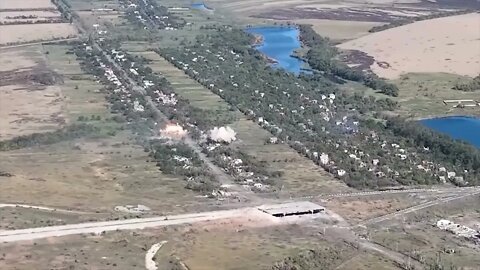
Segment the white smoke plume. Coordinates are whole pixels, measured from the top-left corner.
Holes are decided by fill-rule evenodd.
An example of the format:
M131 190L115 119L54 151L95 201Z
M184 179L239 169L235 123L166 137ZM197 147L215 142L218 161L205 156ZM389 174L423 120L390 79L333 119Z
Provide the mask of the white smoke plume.
M165 126L165 128L161 130L160 131L162 136L165 137L172 139L180 139L187 135L187 131L181 126L177 124L169 123Z
M219 127L221 128L216 127L209 131L209 138L214 141L219 142L226 143L230 143L236 140L236 132L231 128L227 126L228 127Z

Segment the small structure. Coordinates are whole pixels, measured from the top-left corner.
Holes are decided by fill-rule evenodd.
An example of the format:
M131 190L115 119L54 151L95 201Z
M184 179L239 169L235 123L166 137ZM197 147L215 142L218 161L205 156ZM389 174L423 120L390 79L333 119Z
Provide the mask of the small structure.
M326 211L324 207L311 202L305 201L297 202L269 205L263 205L258 207L259 210L266 213L276 217L281 217L297 215L315 214Z
M473 107L480 106L480 103L474 100L468 99L460 99L458 100L445 100L443 101L445 105L451 105L454 107Z

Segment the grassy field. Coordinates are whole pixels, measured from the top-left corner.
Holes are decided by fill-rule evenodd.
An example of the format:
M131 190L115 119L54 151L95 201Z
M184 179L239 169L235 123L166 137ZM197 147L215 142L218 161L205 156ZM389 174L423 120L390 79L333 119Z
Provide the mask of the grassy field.
M53 130L61 126L65 120L62 114L63 98L61 90L58 82L52 85L40 85L31 78L36 74L37 78L51 76L44 68L47 61L42 46L37 45L11 49L5 49L0 51L0 79L2 82L0 86L0 140L8 139L16 136L29 134L36 132L44 132Z
M475 228L480 219L479 211L476 208L480 198L477 196L446 205L439 205L407 215L403 218L403 222L396 220L381 223L372 228L369 233L369 238L373 241L379 244L421 260L428 262L434 262L439 256L445 265L453 265L467 269L475 269L480 263L478 256L479 247L464 239L456 236L448 232L438 229L435 225L438 220L443 219L448 219L457 223ZM450 249L454 249L454 254L449 254L445 252Z
M43 210L24 208L18 207L14 208L6 207L4 208L0 208L0 230L5 230L20 229L38 227L58 225L62 225L70 223L76 223L88 221L89 218L82 216L77 213L67 213L48 211L41 211Z
M478 100L479 92L462 92L451 88L458 82L464 81L467 79L457 75L442 73L420 73L418 74L408 74L395 81L400 90L398 100L401 106L401 113L412 114L413 117L427 117L443 115L479 115L480 111L479 107L454 108L450 105L445 105L442 100L455 99L469 99Z
M51 69L62 78L63 83L55 86L59 93L59 111L66 123L87 123L101 128L103 136L99 138L78 139L47 146L42 146L0 153L1 170L11 173L12 177L5 178L0 195L0 202L32 204L89 211L111 213L116 205L143 204L151 207L153 213L183 212L206 200L197 197L195 193L185 189L185 181L179 177L162 174L153 162L147 162L149 158L142 148L135 144L134 136L117 123L111 120L111 114L100 90L104 87L92 77L83 73L73 54L67 54L68 45L45 45L38 48L45 69ZM52 106L52 101L44 103L30 104L31 115L41 115L42 106ZM87 120L78 121L81 116ZM13 101L22 100L18 96ZM95 116L95 120L91 120L91 115ZM46 93L38 91L41 95Z
M339 266L335 269L342 270L349 270L353 269L360 270L368 270L372 269L381 270L397 270L401 269L396 263L377 254L373 253L359 252L353 256L348 260L345 261Z
M43 51L44 51L50 68L62 76L63 80L61 87L62 93L65 98L63 105L64 115L68 120L68 122L76 122L80 116L89 118L93 115L98 116L105 120L111 116L106 108L107 105L103 95L100 91L104 86L96 82L94 76L87 75L82 71L76 59L75 54L67 54L70 48L68 45L43 45Z
M388 194L386 195L369 197L371 196L357 197L348 197L328 198L318 203L334 211L341 216L351 224L357 224L360 222L394 212L400 209L404 209L420 203L424 202L425 198L413 195L397 194Z
M326 241L313 230L295 226L284 226L273 228L242 228L239 224L230 227L203 229L193 226L171 227L154 230L147 230L135 232L112 232L99 236L87 235L35 241L35 246L28 243L8 244L3 246L2 250L5 254L0 261L0 267L7 270L14 269L13 265L26 270L35 269L39 265L55 269L73 267L77 269L145 269L145 254L152 244L164 241L168 241L155 256L155 260L159 269L173 269L171 262L178 259L184 263L190 270L208 270L212 269L233 270L268 270L276 262L288 256L292 256L306 248L322 250L332 248L339 250L339 254L326 260L332 265L336 266L349 259L351 255L359 254L355 249L344 244L333 244ZM369 262L379 266L379 261L373 263L371 258ZM357 265L357 261L349 264Z
M398 79L390 81L399 87L399 96L394 98L379 93L358 83L349 82L341 86L342 89L351 92L355 91L363 94L367 96L373 96L377 98L391 98L398 102L399 106L396 111L400 115L414 119L418 119L442 116L455 115L480 115L480 109L477 107L453 108L453 104L445 105L444 100L454 100L459 99L478 100L480 91L466 92L452 89L457 82L466 82L470 80L469 78L453 74L443 73L411 73L403 75Z
M129 133L121 133L114 137L91 140L78 140L42 147L5 152L0 152L0 160L2 160L2 170L13 174L2 186L0 193L0 201L5 202L33 204L41 204L48 206L89 211L112 212L114 207L118 205L135 204L143 204L151 207L153 211L160 213L165 212L183 212L184 208L191 208L195 202L200 203L202 199L196 197L194 193L185 189L185 182L180 178L162 174L153 162L147 162L148 156L141 148L133 145Z

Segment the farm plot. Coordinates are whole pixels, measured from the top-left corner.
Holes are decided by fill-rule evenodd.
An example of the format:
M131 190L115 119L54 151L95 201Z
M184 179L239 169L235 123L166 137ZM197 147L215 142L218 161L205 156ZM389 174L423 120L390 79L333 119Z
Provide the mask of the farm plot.
M154 162L147 162L149 156L141 148L132 144L129 133L120 133L113 137L93 139L81 139L45 146L5 152L0 152L0 159L2 166L2 170L13 176L7 177L0 177L4 180L0 194L0 201L10 203L36 204L67 209L72 208L81 211L111 213L116 206L144 204L157 213L183 212L185 208L194 207L198 208L203 199L195 197L195 192L185 189L185 182L180 178L163 174L159 171Z
M111 11L108 9L118 9L119 5L118 1L110 0L101 1L91 0L68 0L71 6L72 10L77 11L90 11L102 13L103 12L107 12Z
M0 2L0 10L29 10L36 9L34 10L47 9L56 9L55 5L49 0L21 0L23 1L15 0L3 0L1 1Z
M378 76L390 79L397 79L403 74L415 72L443 72L474 77L480 73L480 33L477 28L480 20L480 13L468 14L422 21L376 33L341 44L337 47L346 50L360 50L375 58L375 63L370 67Z
M335 180L319 167L305 157L298 154L295 150L284 144L269 144L265 143L273 136L251 120L247 120L245 116L239 112L235 111L236 119L229 124L237 134L238 140L231 145L231 147L254 157L269 170L274 171L280 171L284 173L275 184L278 190L282 190L281 194L290 195L295 194L297 195L306 193L335 192L348 189L345 185L339 181ZM182 71L178 69L164 59L153 53L136 51L134 54L143 56L153 61L149 66L155 71L164 75L172 84L176 92L181 96L190 101L193 106L205 110L212 110L219 113L229 110L230 106L222 99L189 77Z
M120 125L113 121L101 93L102 86L93 77L83 74L74 54L68 54L69 46L47 45L43 47L36 47L40 54L44 69L51 70L63 79L63 84L53 86L61 92L60 111L65 122L87 123L101 128L102 137L69 141L52 145L28 148L12 151L0 152L1 170L11 175L1 177L3 185L0 194L0 202L7 203L41 204L62 208L74 208L82 210L112 212L115 206L144 204L158 212L183 211L184 205L186 208L207 199L196 198L194 192L186 189L184 179L160 173L154 162L148 162L148 153L134 144L133 135L125 131L119 131ZM51 100L45 103L37 102L28 106L31 117L36 117L53 105ZM26 68L36 62L20 61L16 68ZM21 100L26 98L26 93L12 98ZM1 112L7 115L2 98ZM44 91L34 91L32 95L38 93L43 97ZM16 129L12 136L20 135ZM5 126L11 127L10 122L5 122ZM35 132L43 131L36 128ZM18 94L17 90L12 92Z
M268 0L257 1L243 0L226 1L222 0L212 0L207 3L222 13L226 13L247 24L258 24L265 23L269 24L273 22L283 24L287 23L310 24L317 33L338 42L352 39L367 35L369 30L373 27L394 22L410 20L416 17L431 15L446 11L452 11L452 7L443 2L435 6L416 0L395 1L391 0L369 1L360 0L356 1L333 1L287 0L276 1ZM461 3L457 8L468 8L470 3Z
M62 76L62 83L61 87L63 95L66 97L63 103L63 114L68 122L74 122L82 117L87 119L94 115L103 119L111 117L106 109L106 103L103 96L100 92L102 86L91 76L86 74L81 70L76 58L75 54L68 53L70 47L59 45L43 45L44 51L49 53L46 56L49 66L53 71Z
M369 34L369 30L373 27L378 26L384 24L379 22L368 22L370 21L363 22L359 21L335 20L309 19L300 19L295 21L295 23L302 24L312 25L312 29L320 35L326 37L336 41L338 40L342 40L358 38L365 35Z
M41 46L34 46L15 49L4 50L0 52L0 76L1 80L0 87L0 139L2 140L11 138L16 136L39 132L44 132L53 130L57 128L65 122L62 115L62 106L63 98L61 90L58 84L59 76L50 71L46 64L45 54Z
M68 23L60 23L52 24L34 24L12 25L0 25L0 45L13 45L21 43L35 42L52 40L66 38L70 38L75 37L77 33L75 27Z

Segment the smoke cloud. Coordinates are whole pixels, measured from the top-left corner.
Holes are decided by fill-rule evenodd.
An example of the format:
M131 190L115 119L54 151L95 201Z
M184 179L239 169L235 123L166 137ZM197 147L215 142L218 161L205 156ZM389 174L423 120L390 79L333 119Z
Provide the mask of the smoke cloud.
M160 130L161 133L163 137L166 137L172 139L180 139L187 135L187 131L180 126L181 125L170 123L168 123L163 130Z
M227 126L228 127L219 127L221 128L216 127L209 131L209 138L214 141L219 142L226 143L230 143L236 140L236 132L231 128Z

